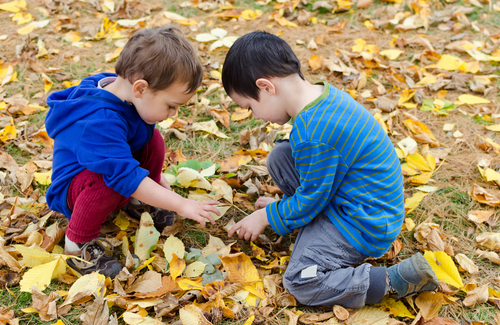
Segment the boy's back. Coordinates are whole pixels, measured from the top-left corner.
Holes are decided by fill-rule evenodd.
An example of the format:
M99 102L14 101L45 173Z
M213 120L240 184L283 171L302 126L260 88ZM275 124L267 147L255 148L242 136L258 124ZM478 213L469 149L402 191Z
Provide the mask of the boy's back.
M398 235L404 218L402 175L398 158L390 141L382 128L369 112L349 95L324 82L324 92L319 98L304 108L294 120L290 139L295 165L301 178L301 186L293 197L276 204L276 210L271 205L268 210L275 221L273 228L282 231L276 212L285 220L285 227L290 228L302 227L323 210L348 240L363 254L373 256L382 256Z

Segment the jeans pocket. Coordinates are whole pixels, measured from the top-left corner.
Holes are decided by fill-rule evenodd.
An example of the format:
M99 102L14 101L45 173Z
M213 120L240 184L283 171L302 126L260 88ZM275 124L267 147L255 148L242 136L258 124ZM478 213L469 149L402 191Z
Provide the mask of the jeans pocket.
M311 248L304 248L304 250L300 256L288 266L284 276L287 282L295 286L298 286L315 282L321 282L324 277L326 272L341 268L341 266L338 262ZM302 276L302 271L306 268L317 265L316 276L304 278Z

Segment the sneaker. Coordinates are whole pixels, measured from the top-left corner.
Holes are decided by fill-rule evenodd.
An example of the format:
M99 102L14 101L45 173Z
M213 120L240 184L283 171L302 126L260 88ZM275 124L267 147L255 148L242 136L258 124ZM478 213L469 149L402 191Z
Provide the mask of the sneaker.
M439 285L437 277L429 264L421 253L417 253L409 259L405 260L400 263L388 268L388 273L391 285L394 290L398 295L398 298L411 296L422 291L431 291L436 289Z
M125 206L124 211L131 217L140 221L142 213L146 212L150 214L154 222L155 227L161 234L165 227L170 226L173 224L175 217L175 213L171 211L167 210L160 209L146 204L136 199L132 198L129 203Z
M72 258L66 260L67 265L82 275L89 274L96 271L105 276L113 279L123 268L123 265L116 259L107 254L113 252L105 246L103 242L107 243L111 248L112 246L110 242L103 238L98 238L82 243L75 243L80 249L80 251L70 251L65 249L65 255L71 255L80 257L87 262Z

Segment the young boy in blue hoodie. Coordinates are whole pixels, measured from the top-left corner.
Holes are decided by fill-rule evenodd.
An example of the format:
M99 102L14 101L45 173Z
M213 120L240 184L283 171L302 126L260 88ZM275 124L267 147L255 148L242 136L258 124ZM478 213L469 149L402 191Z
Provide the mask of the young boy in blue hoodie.
M113 211L124 207L131 216L137 218L144 212L149 212L152 216L155 226L160 232L173 221L173 211L184 217L200 222L205 227L205 217L213 224L214 220L209 212L220 213L215 207L216 201L198 202L186 199L172 191L162 173L165 151L164 140L154 124L175 115L179 106L188 102L200 84L203 76L202 68L192 47L176 27L165 27L154 30L150 29L140 30L131 37L121 53L115 68L117 74L103 73L83 79L79 85L50 95L46 101L50 107L45 123L49 136L54 139L54 149L52 183L47 193L47 201L50 208L64 214L70 219L66 230L65 247L66 254L79 256L90 263L69 259L68 265L82 274L98 271L106 276L115 277L123 267L119 261L109 255L104 239L98 238L102 224Z
M356 308L381 302L382 297L392 291L400 297L409 296L425 290L434 290L439 282L425 258L419 253L390 268L376 267L362 261L371 256L380 257L387 251L400 232L404 218L403 179L399 161L390 139L372 115L349 95L325 82L313 85L306 81L300 69L300 63L288 44L277 36L263 32L253 32L238 39L229 50L223 66L222 81L227 94L240 106L251 109L255 118L282 124L291 120L293 126L289 140L279 140L267 158L267 167L273 179L284 194L281 201L263 197L256 201L256 208L262 207L230 228L229 237L238 231L240 239L255 240L269 224L280 236L300 228L283 281L284 286L301 303L307 305L341 305L345 307Z

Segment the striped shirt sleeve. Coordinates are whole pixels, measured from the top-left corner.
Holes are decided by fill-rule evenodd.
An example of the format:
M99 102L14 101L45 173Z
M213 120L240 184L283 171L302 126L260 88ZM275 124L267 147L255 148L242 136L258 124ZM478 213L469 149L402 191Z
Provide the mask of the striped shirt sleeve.
M267 217L269 222L272 227L280 236L289 233L295 228L299 228L307 224L328 205L331 200L331 196L335 193L335 188L343 177L338 171L339 164L346 166L343 159L338 151L330 145L310 141L306 141L293 148L293 155L295 159L295 166L299 173L301 185L292 196L270 204L266 207Z

